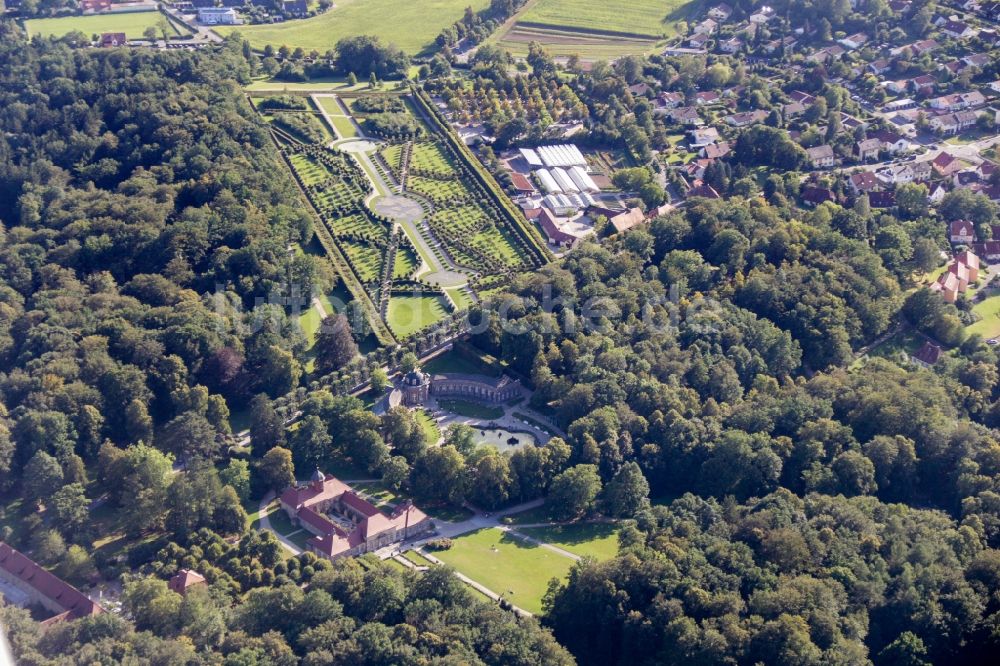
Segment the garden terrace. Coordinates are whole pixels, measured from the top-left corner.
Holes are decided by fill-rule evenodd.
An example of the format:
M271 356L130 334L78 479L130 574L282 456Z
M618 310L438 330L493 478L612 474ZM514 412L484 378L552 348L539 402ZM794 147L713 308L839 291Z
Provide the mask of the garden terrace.
M407 185L409 189L422 195L437 206L452 204L460 204L469 200L470 194L463 183L453 177L443 180L414 175L410 175L407 180Z
M272 115L272 124L284 130L304 143L317 144L330 140L331 136L315 114L308 112L278 111Z
M466 180L484 203L489 202L489 207L496 209L501 218L520 240L519 244L525 250L529 265L539 266L550 260L552 256L539 232L527 222L503 192L500 186L478 160L452 131L438 109L432 104L424 91L415 88L412 99L419 113L436 133L444 139L443 146L447 152L461 168Z
M449 178L454 177L456 170L453 162L437 142L421 142L413 142L409 169L412 174L437 178Z
M378 154L385 166L398 182L402 179L400 178L403 165L404 156L407 144L403 143L394 143L385 146L379 150Z

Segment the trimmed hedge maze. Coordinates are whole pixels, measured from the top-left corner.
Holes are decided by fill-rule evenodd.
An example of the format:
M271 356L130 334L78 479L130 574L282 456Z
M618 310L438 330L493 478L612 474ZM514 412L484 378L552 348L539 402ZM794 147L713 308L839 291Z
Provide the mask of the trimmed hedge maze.
M391 222L378 217L364 206L364 200L371 190L370 183L361 168L347 155L316 145L290 144L283 146L294 173L314 207L319 213L326 231L331 235L338 248L345 257L357 279L363 286L373 303L380 304L389 285L384 282L382 273L386 255L396 250L390 247Z

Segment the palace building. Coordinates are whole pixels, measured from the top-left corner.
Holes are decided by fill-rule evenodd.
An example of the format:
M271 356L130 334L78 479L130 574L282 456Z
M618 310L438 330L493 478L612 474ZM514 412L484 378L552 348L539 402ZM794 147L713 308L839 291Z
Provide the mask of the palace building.
M280 505L292 521L315 535L307 541L307 550L331 560L343 557L359 556L430 531L431 523L429 517L408 501L401 503L388 515L360 496L348 485L317 470L308 484L287 489L280 497Z

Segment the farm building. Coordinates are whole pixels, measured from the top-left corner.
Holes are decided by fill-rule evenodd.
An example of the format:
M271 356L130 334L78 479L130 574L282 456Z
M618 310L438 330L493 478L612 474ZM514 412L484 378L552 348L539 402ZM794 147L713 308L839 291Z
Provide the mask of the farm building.
M550 171L553 177L563 192L572 193L578 192L579 190L573 180L565 170L559 167L555 167Z
M198 21L205 25L238 25L241 21L233 8L204 7L198 9Z
M582 166L586 166L586 160L580 151L578 147L572 144L563 144L559 145L544 146L537 148L537 155L546 167L561 167Z
M579 166L572 166L567 172L581 192L598 192L600 189L594 181L586 171L586 170Z
M534 172L542 189L547 193L558 193L562 191L550 172L546 169L538 169Z

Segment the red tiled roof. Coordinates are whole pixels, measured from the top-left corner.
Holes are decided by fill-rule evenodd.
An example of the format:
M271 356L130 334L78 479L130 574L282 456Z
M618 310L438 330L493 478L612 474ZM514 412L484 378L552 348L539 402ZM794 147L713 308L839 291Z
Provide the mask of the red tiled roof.
M25 584L64 609L66 619L75 619L103 613L104 609L77 589L43 568L28 557L4 543L0 541L0 567Z
M168 588L180 594L184 594L188 588L192 586L206 583L206 579L201 574L189 569L182 569L170 579L168 583Z
M512 183L515 189L522 192L531 192L535 189L527 178L523 174L517 173L512 173L511 176Z
M941 347L928 341L914 354L914 358L929 365L933 365L939 360L941 353Z

